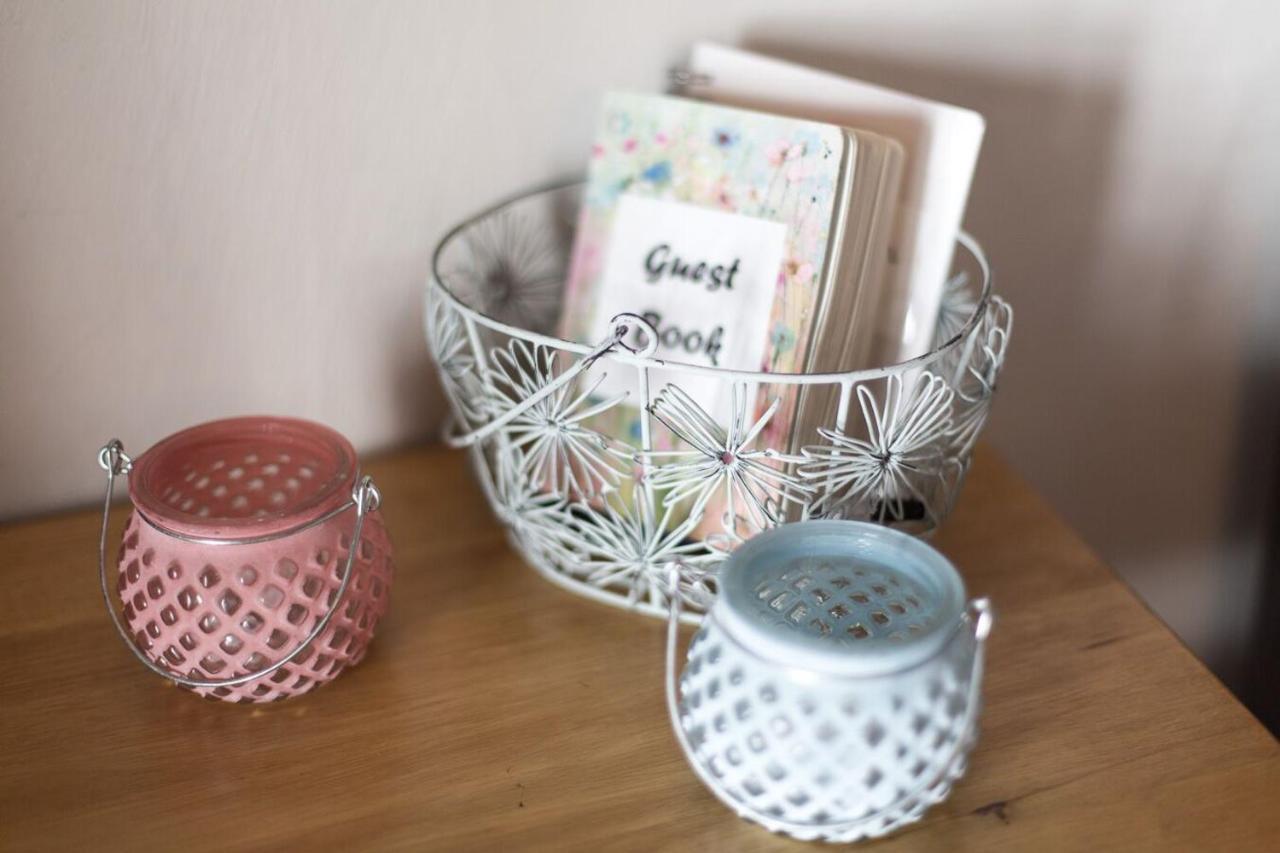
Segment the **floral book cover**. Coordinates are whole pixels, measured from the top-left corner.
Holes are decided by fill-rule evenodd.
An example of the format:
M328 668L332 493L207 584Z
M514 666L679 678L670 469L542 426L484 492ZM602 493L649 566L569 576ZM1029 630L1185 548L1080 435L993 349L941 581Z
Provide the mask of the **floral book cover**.
M828 260L830 231L837 205L843 204L842 180L849 143L841 127L672 97L616 93L606 96L594 144L569 273L561 332L567 338L592 345L608 335L612 316L625 311L645 316L659 333L658 357L667 362L744 371L790 373L802 370ZM757 436L760 446L785 447L796 397L777 385L735 387L728 376L655 370L650 377L651 400L673 382L712 422L727 426L739 419L751 425L768 415ZM600 432L641 442L635 370L614 362L593 394L603 400L629 392L621 404L596 417ZM672 433L656 425L651 438L656 451L676 446Z

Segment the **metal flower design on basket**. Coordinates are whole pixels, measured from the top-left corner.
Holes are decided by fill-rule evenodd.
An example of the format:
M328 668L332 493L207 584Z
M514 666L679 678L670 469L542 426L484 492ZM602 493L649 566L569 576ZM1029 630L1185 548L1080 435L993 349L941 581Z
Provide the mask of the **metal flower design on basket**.
M731 401L727 421L716 417L682 386L682 370L700 370L654 358L655 331L638 315L620 315L609 338L592 345L553 338L580 185L570 184L524 194L461 223L436 248L426 296L426 333L453 415L452 445L467 448L488 499L523 556L550 580L588 597L662 618L667 613L666 570L678 557L685 619L696 622L715 584L716 569L730 552L759 532L790 521L825 517L872 521L917 534L928 534L945 520L959 492L975 442L986 421L1006 352L1014 314L1006 302L991 292L988 265L977 243L963 234L931 353L901 364L841 374L787 374L718 370ZM836 386L839 403L833 419L789 448L770 446L764 439L785 395L803 385ZM598 415L619 405L636 408L639 435L602 432ZM604 398L597 393L605 371L631 377L629 392ZM746 400L763 400L751 412Z

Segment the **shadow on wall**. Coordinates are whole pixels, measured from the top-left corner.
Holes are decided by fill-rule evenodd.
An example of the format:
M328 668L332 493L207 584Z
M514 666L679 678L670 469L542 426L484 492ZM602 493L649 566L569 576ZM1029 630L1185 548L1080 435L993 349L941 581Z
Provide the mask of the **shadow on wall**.
M1212 279L1212 251L1195 241L1157 247L1121 244L1107 233L1107 205L1116 191L1119 125L1124 105L1117 89L1106 83L911 63L853 48L837 51L757 34L743 40L747 49L977 110L987 118L987 131L965 223L982 243L993 263L997 289L1018 312L1012 350L1001 379L1003 390L988 436L1126 576L1237 692L1248 697L1257 667L1244 651L1256 646L1259 633L1250 592L1256 566L1247 556L1228 566L1221 554L1258 537L1266 513L1237 514L1233 493L1268 494L1273 464L1259 468L1231 455L1232 439L1275 445L1276 406L1263 418L1250 418L1251 437L1232 435L1239 351L1223 352L1183 306ZM1275 395L1276 387L1245 386L1244 415ZM1141 305L1163 302L1171 306L1142 326ZM1169 320L1171 312L1180 324L1176 345ZM1166 248L1174 257L1152 255Z
M996 290L1011 301L1017 315L1011 351L1001 378L1002 392L988 436L997 440L1029 477L1050 494L1073 521L1087 531L1093 514L1089 485L1105 480L1123 460L1115 458L1138 438L1114 434L1126 425L1105 422L1108 402L1127 395L1136 377L1114 369L1091 334L1091 308L1081 296L1082 284L1089 281L1102 246L1103 209L1111 176L1119 108L1117 93L1106 89L947 67L910 64L858 50L854 56L758 37L744 40L748 49L973 109L986 116L987 129L964 224L984 246L993 266ZM1109 495L1100 515L1110 515L1121 496ZM1060 449L1052 455L1043 452L1049 442ZM1134 538L1151 535L1149 530L1132 530Z
M1223 677L1276 736L1280 737L1280 630L1280 622L1274 615L1280 612L1280 359L1267 359L1262 345L1252 351L1263 354L1251 360L1245 382L1236 446L1234 495L1239 496L1237 511L1233 514L1229 530L1234 540L1249 541L1256 537L1259 542L1259 579L1253 607L1249 654L1235 661ZM1280 317L1280 287L1273 287L1260 307L1267 317ZM1272 256L1280 256L1280 250L1271 249Z

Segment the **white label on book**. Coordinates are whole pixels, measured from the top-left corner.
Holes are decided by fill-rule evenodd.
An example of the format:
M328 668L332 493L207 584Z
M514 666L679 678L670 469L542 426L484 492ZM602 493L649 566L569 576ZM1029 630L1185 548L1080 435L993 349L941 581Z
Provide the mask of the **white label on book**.
M783 223L671 201L624 194L616 208L591 326L603 338L608 332L610 318L626 311L644 316L658 331L657 359L711 367L756 371L762 369L768 346L768 325L784 257L786 228ZM682 374L679 385L723 425L729 415L730 382L722 377ZM598 391L608 395L636 389L635 376L624 369L612 369ZM653 394L665 383L665 377L654 377ZM746 400L746 417L752 417L753 400Z

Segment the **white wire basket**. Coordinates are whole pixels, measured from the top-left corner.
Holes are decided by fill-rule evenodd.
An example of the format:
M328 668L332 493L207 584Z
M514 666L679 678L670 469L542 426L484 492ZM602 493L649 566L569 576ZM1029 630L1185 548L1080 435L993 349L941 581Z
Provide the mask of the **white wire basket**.
M684 621L697 621L714 593L716 569L734 548L764 529L806 518L842 518L877 522L920 536L943 523L957 498L978 435L986 421L1011 332L1011 306L992 293L989 267L977 242L962 233L930 353L900 364L840 374L778 374L687 365L654 357L655 330L637 314L618 315L611 335L592 346L556 337L581 184L555 185L512 198L457 225L437 245L426 295L425 331L452 413L447 443L468 448L477 476L518 552L548 579L584 596L661 618L667 617L667 566L679 560ZM835 404L829 421L805 435L778 437L769 422L804 388L828 390ZM707 376L723 389L723 404L713 407L687 393L681 384L694 376L705 389ZM605 372L627 377L627 393L605 396L598 390Z

